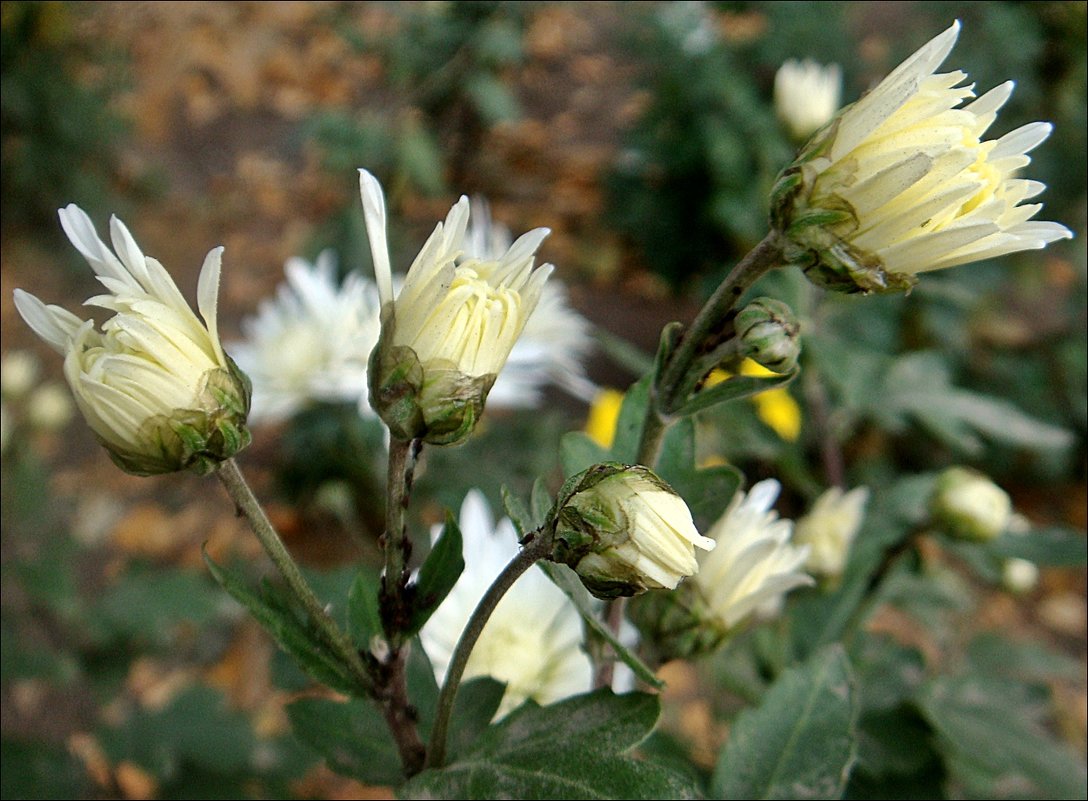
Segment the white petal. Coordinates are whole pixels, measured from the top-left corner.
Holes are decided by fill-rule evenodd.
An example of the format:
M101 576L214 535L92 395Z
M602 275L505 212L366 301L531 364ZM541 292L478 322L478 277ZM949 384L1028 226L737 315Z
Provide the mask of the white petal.
M58 306L45 304L35 296L20 289L14 289L14 303L22 318L35 333L61 355L66 353L80 328L84 325L84 321L68 311Z
M364 169L359 169L360 185L364 214L364 219L370 244L376 281L382 306L393 300L392 274L388 248L386 225L386 212L383 192L380 184L374 176Z
M220 341L217 326L217 306L223 249L221 245L208 252L199 275L197 293L198 309L207 326L207 330L218 361L220 365L226 365L226 360Z

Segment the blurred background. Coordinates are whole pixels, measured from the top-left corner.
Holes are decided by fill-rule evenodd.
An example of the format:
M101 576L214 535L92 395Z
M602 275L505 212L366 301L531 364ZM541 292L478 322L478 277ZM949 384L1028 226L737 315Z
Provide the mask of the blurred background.
M38 341L13 309L16 286L75 311L98 285L57 224L56 209L75 201L105 230L109 214L121 216L144 250L164 263L191 300L205 252L225 245L219 324L228 342L282 280L284 260L335 248L341 269L371 273L355 168L369 168L387 187L394 263L405 266L460 193L487 196L494 217L517 233L541 225L553 229L541 252L600 335L586 371L601 388L628 386L668 320L688 320L732 264L765 235L767 189L795 149L772 103L775 71L789 57L842 65L844 102L851 102L908 54L960 17L964 32L946 68L963 68L981 91L1012 77L1018 86L989 136L1041 118L1056 125L1028 173L1048 185L1042 217L1068 225L1077 236L1047 249L929 275L909 297L822 298L794 273L772 275L762 290L791 301L806 325L806 366L825 380L800 381L789 390L797 432L758 404L736 404L706 423L705 456L735 462L751 480L773 474L788 484L782 514L796 512L838 470L855 484L965 462L992 475L1033 523L1084 529L1086 513L1086 4L1082 2L676 3L425 2L123 3L4 2L0 13L2 146L0 317L4 359L2 713L3 797L362 797L383 792L334 775L291 736L282 705L306 681L207 576L199 552L204 542L216 558L263 565L259 548L215 482L188 474L139 479L119 472L63 400L60 359ZM239 458L291 546L332 598L351 580L344 566L374 557L374 538L350 536L380 522L381 438L348 407L317 406L285 423L255 428L254 444ZM587 425L588 405L552 391L541 409L495 413L466 447L432 452L418 488L420 523L433 522L476 484L498 505L501 483L525 493L536 475L557 477L560 434ZM983 592L977 625L1029 630L1074 661L1057 687L1059 735L1084 753L1085 572L1057 565L1018 597ZM722 737L677 680L678 728L697 748Z

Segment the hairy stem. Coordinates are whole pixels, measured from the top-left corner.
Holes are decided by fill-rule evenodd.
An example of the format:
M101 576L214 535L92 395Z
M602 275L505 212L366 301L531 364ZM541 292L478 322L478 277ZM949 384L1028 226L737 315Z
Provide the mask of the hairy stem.
M539 530L529 535L531 539L496 578L479 603L466 625L454 650L437 703L436 714L427 751L426 767L437 768L445 763L448 729L456 695L473 648L492 613L502 598L519 577L535 563L548 554L552 546L550 534Z
M401 644L401 633L407 626L410 611L407 607L405 593L408 577L407 563L411 553L411 544L406 532L407 511L416 462L422 446L421 440L404 441L393 437L390 442L389 451L386 508L386 528L381 542L384 553L385 568L381 586L380 603L383 624L391 645L395 651Z
M289 589L305 610L308 617L328 646L340 656L362 688L372 692L374 687L374 681L347 635L333 621L305 579L244 478L234 459L228 459L221 463L216 474L241 513L246 517L253 531L284 579Z

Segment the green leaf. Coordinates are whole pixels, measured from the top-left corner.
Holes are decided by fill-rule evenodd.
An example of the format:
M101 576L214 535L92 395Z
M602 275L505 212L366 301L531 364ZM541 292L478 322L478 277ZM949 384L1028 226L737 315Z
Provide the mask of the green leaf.
M1088 560L1088 543L1083 532L1060 526L1054 526L1033 530L1024 534L1007 534L989 543L990 547L1001 556L1022 558L1043 566L1070 567L1084 567Z
M562 437L560 445L560 458L564 473L568 476L574 475L594 465L610 460L610 451L602 447L583 432L571 431Z
M1083 665L1079 659L1061 652L1050 649L1040 643L1014 640L991 631L980 633L970 643L967 650L967 661L979 672L990 676L1011 678L1042 683L1054 680L1076 681L1084 675Z
M1088 786L1083 760L1047 733L1045 725L1046 696L1018 682L976 675L942 676L931 681L920 695L920 705L924 715L938 733L938 744L953 784L952 792L955 797L1085 799Z
M524 537L526 533L535 529L533 516L522 500L505 486L501 489L503 504L508 516L514 525L519 538Z
M765 391L787 385L799 374L799 370L795 369L785 374L770 376L751 376L735 375L711 387L700 390L693 395L674 412L678 416L686 416L726 402L756 395Z
M621 643L611 629L600 620L599 613L600 603L590 595L575 572L565 565L540 560L538 565L548 576L554 584L570 598L585 622L594 633L609 643L618 658L631 668L638 679L655 688L660 688L665 685L646 664L634 653Z
M300 740L324 758L333 771L369 784L386 785L399 784L404 778L397 750L383 718L375 704L368 700L353 700L345 703L322 698L305 698L287 705L287 712L294 732Z
M312 628L301 611L296 609L292 599L282 594L268 582L263 582L259 593L249 589L240 577L214 562L206 552L202 554L213 576L228 593L244 606L283 649L294 656L305 671L314 679L344 693L356 695L364 691L351 676L348 669Z
M420 569L418 579L408 588L411 592L411 609L407 629L402 633L408 637L419 631L452 589L465 567L462 536L456 521L451 513L447 511L445 526Z
M418 637L411 642L406 667L408 694L415 709L421 737L425 740L429 737L436 709L439 689L432 664L426 654L421 642Z
M649 404L649 397L652 375L646 375L630 386L626 392L617 418L615 434L611 451L611 460L627 464L637 464L640 439Z
M619 696L606 689L541 708L530 701L490 728L457 761L440 770L428 770L413 778L400 792L403 798L521 798L526 799L693 798L697 795L691 779L665 767L630 757L627 752L650 735L661 709L657 696L635 693Z
M506 687L504 683L488 676L479 676L463 682L458 690L451 718L449 752L455 756L459 753L468 751L480 736L486 731L501 703Z
M841 796L856 758L858 703L849 662L840 645L834 645L818 653L802 665L784 672L766 694L757 708L747 710L738 717L718 761L711 784L712 797L725 799L788 798L837 798Z
M347 608L348 627L354 644L360 649L369 650L374 636L384 636L380 613L378 594L380 578L375 571L364 567L359 570L348 593Z

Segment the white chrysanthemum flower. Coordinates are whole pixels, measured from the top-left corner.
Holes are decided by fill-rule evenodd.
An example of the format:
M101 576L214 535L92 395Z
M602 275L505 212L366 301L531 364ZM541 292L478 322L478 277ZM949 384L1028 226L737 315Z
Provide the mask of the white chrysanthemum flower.
M288 260L285 267L286 282L279 286L275 298L262 301L256 315L241 323L246 339L228 348L253 383L253 399L250 419L254 422L275 422L287 418L314 401L340 401L357 403L362 413L370 413L367 397L367 363L380 332L378 295L375 284L357 273L349 274L342 283L338 282L334 253L324 250L312 265L299 257Z
M545 264L534 270L535 252L549 232L542 227L524 234L497 260L462 259L469 216L469 198L463 197L452 207L444 223L439 223L408 271L401 289L394 298L392 273L387 245L384 195L378 181L368 172L360 169L360 187L382 310L382 334L370 375L371 401L394 435L401 439L421 438L438 445L461 441L474 427L490 389L538 301L553 266Z
M807 545L810 549L805 567L813 574L831 577L836 577L842 574L853 542L860 528L869 494L868 488L860 487L845 493L838 487L832 487L823 493L815 502L809 513L796 522L793 540L798 545Z
M902 289L914 284L916 274L1044 246L1073 234L1062 224L1032 220L1042 204L1024 203L1046 189L1041 182L1014 177L1031 159L1026 155L1050 135L1052 125L1042 122L1029 123L993 141L982 138L1013 91L1013 81L1005 82L964 106L960 103L976 95L964 72L935 73L958 39L958 21L911 56L866 95L845 110L804 149L796 162L781 175L772 200L774 226L793 243L786 257L803 267L816 282L844 291Z
M249 382L222 350L217 328L217 305L222 247L215 248L206 256L198 281L197 302L203 322L197 318L166 270L153 258L145 257L125 226L115 217L111 218L111 236L116 255L99 239L90 218L73 203L59 212L65 233L95 271L108 293L90 298L86 304L116 312L98 331L93 320L84 321L58 306L48 306L23 290L15 290L16 308L34 332L65 357L64 372L83 417L120 467L135 474L163 473L188 468L206 472L250 442L245 420L249 405Z
M555 384L575 397L588 403L595 397L598 387L586 377L583 364L593 344L589 322L570 307L566 289L558 280L553 278L544 285L537 303L488 396L488 404L494 408L519 408L539 406L542 400L542 388L549 383ZM470 221L466 234L466 257L486 261L498 260L513 245L509 229L493 220L487 202L481 198L473 198L470 207Z
M675 589L681 580L697 572L696 547L706 550L714 547L713 541L698 534L687 504L675 491L651 471L643 466L605 463L592 467L568 481L570 491L557 512L556 544L551 558L573 568L589 591L601 599L635 595L649 589Z
M813 579L802 570L810 550L807 546L796 547L790 543L792 523L777 516L771 509L780 491L778 481L766 480L755 484L747 495L739 490L726 511L707 534L717 543L715 549L701 556L699 570L692 579L692 584L701 597L709 614L724 632L732 631L751 616L777 607L784 595L794 588L814 584Z
M583 647L583 624L571 601L535 566L522 575L496 606L472 652L463 678L487 675L508 685L498 715L504 715L529 699L545 705L592 689L593 666ZM465 498L458 518L463 538L465 569L453 589L421 630L420 638L440 684L444 680L455 646L469 618L496 577L518 552L517 537L511 520L504 518L495 525L488 505L481 492L473 489ZM431 537L436 539L441 527L436 527Z
M775 112L796 140L804 140L832 119L840 104L841 86L841 68L836 64L824 66L808 59L801 61L792 59L784 62L775 75L774 92Z

